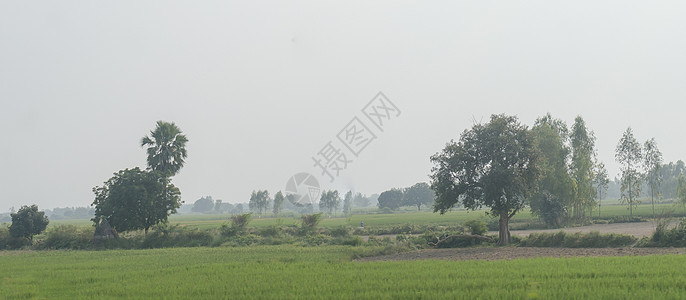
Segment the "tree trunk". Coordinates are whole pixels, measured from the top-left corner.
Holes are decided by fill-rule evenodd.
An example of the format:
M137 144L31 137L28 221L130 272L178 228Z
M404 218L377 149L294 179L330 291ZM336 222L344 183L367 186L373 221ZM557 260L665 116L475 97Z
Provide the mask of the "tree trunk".
M421 204L418 204L417 207L418 207L418 211L421 211Z
M507 245L511 242L511 237L509 229L509 219L510 219L506 211L505 213L501 213L499 223L499 239L497 245L502 246Z

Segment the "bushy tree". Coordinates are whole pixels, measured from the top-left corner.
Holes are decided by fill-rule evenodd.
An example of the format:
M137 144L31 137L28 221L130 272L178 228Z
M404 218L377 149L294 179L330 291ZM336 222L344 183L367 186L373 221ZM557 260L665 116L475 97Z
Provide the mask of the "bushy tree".
M420 182L415 184L404 191L403 196L403 205L412 206L416 206L419 211L422 205L429 205L433 203L435 198L435 192L431 188L429 184L424 182Z
M339 208L341 203L341 199L338 191L336 190L323 191L320 198L319 206L321 211L327 211L331 215Z
M378 206L380 209L387 208L395 210L402 206L403 200L403 191L400 189L394 188L383 192L379 195L378 200Z
M9 228L9 231L12 236L16 238L27 238L32 244L33 236L39 234L44 231L49 223L48 219L43 211L38 211L38 206L34 204L30 206L23 206L15 213L11 213L11 218L12 222Z
M261 190L257 191L253 191L250 198L249 203L249 209L256 212L261 216L265 212L268 210L270 203L269 192L266 190Z
M179 189L170 183L170 179L157 171L144 171L137 168L120 170L101 187L94 187L95 199L92 204L95 208L95 216L92 220L97 224L101 218L106 219L110 225L120 232L143 229L147 232L149 228L157 224L167 221L169 215L174 214L181 204Z
M621 164L621 196L620 200L627 205L630 212L630 217L633 218L633 209L641 201L638 199L641 189L641 181L642 175L638 168L642 161L643 156L642 155L641 146L634 136L630 126L623 134L616 148L615 159Z
M370 198L358 192L359 193L356 193L353 199L353 205L356 207L367 207L371 205L371 201Z
M204 213L208 213L215 209L215 203L211 196L205 196L207 197L202 197L194 202L192 209L193 212Z
M450 141L442 151L432 156L431 160L435 165L431 170L432 187L437 196L433 211L443 214L461 201L465 208L476 209L485 206L490 208L489 214L499 217L499 245L510 244L509 220L525 206L525 201L535 189L539 173L539 153L535 145L535 139L532 133L513 116L499 115L492 115L489 124L475 124L471 129L463 132L458 142Z
M540 166L541 176L538 182L536 191L530 198L530 203L531 210L535 215L540 216L547 225L553 227L558 227L562 225L567 217L567 206L573 203L574 187L567 162L570 154L570 150L567 144L568 138L568 130L566 125L563 121L555 119L549 114L537 120L531 130L536 140L536 144L540 154Z

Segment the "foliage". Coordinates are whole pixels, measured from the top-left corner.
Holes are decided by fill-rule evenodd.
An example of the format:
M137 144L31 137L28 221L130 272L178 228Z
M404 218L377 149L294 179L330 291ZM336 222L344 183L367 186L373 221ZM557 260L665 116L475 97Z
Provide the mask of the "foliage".
M631 127L629 127L624 133L616 149L615 159L620 163L621 177L621 196L620 200L624 203L627 204L630 211L630 217L633 217L633 208L640 203L639 197L641 189L641 178L642 176L638 169L638 167L642 161L642 154L641 147L634 137Z
M172 122L157 121L155 129L151 131L149 136L144 136L141 140L141 147L146 147L148 169L161 172L165 177L169 177L178 173L183 166L187 157L187 151L185 146L188 141L187 137L183 135L181 130Z
M353 200L353 205L356 207L367 207L371 205L371 201L370 198L358 192L358 193L355 194Z
M141 246L140 247L145 249L179 247L189 247L210 246L215 238L208 231L195 228L184 228L166 223L162 223L155 226L153 232L150 234L146 235Z
M646 182L650 191L651 203L653 207L653 218L655 214L654 209L654 200L656 197L660 198L660 186L662 182L662 174L660 169L662 165L662 154L658 148L655 139L653 138L644 143L643 154L644 154L643 165Z
M639 247L686 247L686 219L682 219L677 225L672 228L668 228L668 222L664 220L658 223L651 237L642 239L637 245Z
M421 205L429 205L433 203L435 198L435 192L431 189L430 185L424 182L420 182L408 188L404 191L403 196L402 204L409 206L416 206L417 210L421 210Z
M315 213L317 214L302 215L301 218L301 233L304 234L311 234L315 232L316 232L317 226L319 223L321 219L322 214L320 213Z
M598 202L598 216L600 216L600 212L601 202L603 198L606 194L608 189L609 179L608 173L603 162L596 165L594 173L594 179L593 183L595 187L596 191L596 198Z
M560 120L554 119L548 114L537 120L532 130L536 140L537 147L540 152L540 164L541 176L538 182L536 191L530 198L530 206L533 213L541 217L548 226L557 227L562 225L567 217L567 206L573 204L574 192L574 183L571 177L567 162L571 150L567 145L568 136L566 124Z
M570 169L575 186L575 194L572 205L574 218L576 222L581 222L585 216L586 208L592 209L595 205L594 201L596 194L593 185L593 171L595 155L595 137L593 131L588 130L582 117L577 116L571 132L570 137L572 152L572 156Z
M509 244L511 238L508 224L510 219L525 206L525 201L531 194L535 187L539 174L539 153L535 146L535 140L530 131L513 116L493 115L489 123L474 125L472 129L463 132L458 143L451 141L442 151L432 156L431 160L435 165L432 169L432 188L438 195L433 209L443 214L460 201L467 209L477 209L483 206L490 208L490 214L500 217L499 240L501 245Z
M245 233L248 225L252 218L252 213L247 213L245 214L239 214L231 216L231 226L223 224L220 230L223 236L232 236L241 235Z
M144 171L137 168L121 170L100 187L92 188L96 198L92 204L96 207L95 216L92 220L96 223L101 218L106 219L113 228L120 232L143 229L147 232L149 228L167 220L168 216L176 212L176 209L180 207L181 203L179 190L171 183L169 178L156 171Z
M341 199L338 190L330 190L328 191L323 191L320 198L319 206L320 210L328 212L329 215L331 215L337 210L341 203Z
M681 175L678 180L677 197L678 202L684 206L684 210L686 214L686 176L682 175Z
M521 241L520 246L527 247L555 247L578 248L596 248L619 247L626 247L636 242L637 238L633 236L613 233L607 234L600 234L599 232L581 233L577 232L572 234L562 231L555 233L532 233L525 239Z
M11 214L12 223L9 228L9 233L16 238L25 238L32 242L33 236L39 234L45 230L49 222L43 211L38 211L38 206L34 204L30 206L23 206L15 213Z
M469 233L473 235L483 235L487 233L488 231L488 227L487 229L486 223L480 220L472 220L465 222L464 226L468 229L469 229Z
M205 196L207 197L202 197L194 202L192 209L193 212L204 213L208 213L212 211L214 209L215 203L211 196Z
M269 192L266 190L259 190L257 191L253 191L250 196L249 205L250 210L256 212L261 215L268 210L270 203Z
M349 215L351 213L352 209L353 199L353 195L352 191L348 191L345 195L344 197L343 204L343 212L345 215Z
M58 225L47 231L45 239L38 244L36 249L65 249L78 250L91 248L94 230L92 227L86 228L73 225Z
M395 188L390 190L382 192L378 198L378 207L382 209L384 208L388 208L392 210L398 209L403 203L403 191Z
M285 197L281 191L278 191L274 196L273 207L273 211L274 215L278 215L283 209Z

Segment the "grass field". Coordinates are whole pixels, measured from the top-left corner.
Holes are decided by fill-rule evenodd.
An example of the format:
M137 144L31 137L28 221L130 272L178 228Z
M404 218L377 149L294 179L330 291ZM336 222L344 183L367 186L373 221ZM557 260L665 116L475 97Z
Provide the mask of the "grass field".
M210 299L263 298L271 299L308 298L388 299L395 298L523 299L530 298L553 299L589 298L598 299L649 299L686 297L686 261L683 256L671 256L519 259L510 261L431 261L354 262L349 259L355 248L338 246L316 247L274 246L240 248L187 248L119 251L31 252L0 252L0 299L44 299L113 298L158 299L163 298Z
M469 220L475 219L490 220L490 217L485 214L485 210L470 211L464 210L455 210L442 215L428 211L406 211L389 214L383 214L372 211L362 214L354 214L348 218L340 216L331 217L324 216L319 225L323 227L334 227L342 225L359 226L362 220L366 226L388 226L404 224L425 225L429 224L438 225L452 225L461 224ZM204 214L196 215L172 215L169 223L204 229L217 228L229 221L231 215ZM261 218L255 215L249 226L260 228L273 225L300 225L300 216L290 217L275 217L268 215ZM608 205L602 206L600 217L604 219L628 216L629 212L626 206L617 204L617 200L607 200ZM657 215L685 216L683 206L671 204L655 204L655 211ZM645 202L634 209L634 216L646 218L652 218L652 206ZM92 225L91 220L55 220L50 222L50 226L65 224L78 225ZM517 222L533 221L537 219L527 209L516 214L512 221ZM597 209L593 211L593 217L598 218Z

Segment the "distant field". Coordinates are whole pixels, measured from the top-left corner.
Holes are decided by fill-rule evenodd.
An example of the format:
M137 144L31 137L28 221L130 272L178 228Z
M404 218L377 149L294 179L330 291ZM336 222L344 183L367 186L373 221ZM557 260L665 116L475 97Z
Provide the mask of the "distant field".
M484 210L471 211L461 210L450 211L443 215L427 211L420 211L406 210L390 214L382 214L375 210L363 213L354 214L348 218L343 217L339 214L335 217L324 216L320 224L324 227L334 227L342 225L359 226L362 220L366 226L387 226L411 223L417 225L431 224L440 225L450 225L461 224L469 220L475 219L490 220ZM173 224L195 227L202 229L218 228L223 224L229 222L231 215L200 214L196 215L172 215L169 220ZM249 226L261 228L272 225L300 225L300 220L299 216L279 217L268 215L261 217L255 215ZM600 218L605 219L628 216L629 212L627 206L619 204L617 200L604 200L601 209ZM683 206L671 204L655 204L655 212L657 216L666 215L677 217L686 216ZM652 206L645 202L634 209L634 216L648 218L652 218ZM512 221L519 222L533 221L537 220L527 209L516 214ZM91 220L51 220L50 226L63 224L84 225L91 225ZM598 218L597 208L593 212L593 217Z
M187 248L144 250L16 252L0 252L0 298L15 299L97 299L120 298L153 299L173 298L182 299L210 299L264 298L268 299L307 298L390 299L394 298L463 299L489 298L508 299L536 298L549 299L587 298L594 299L631 299L682 298L686 296L686 261L682 255L633 257L598 257L521 259L508 261L441 261L435 260L417 261L353 262L348 258L355 249L351 247L334 247L259 246L240 248Z

